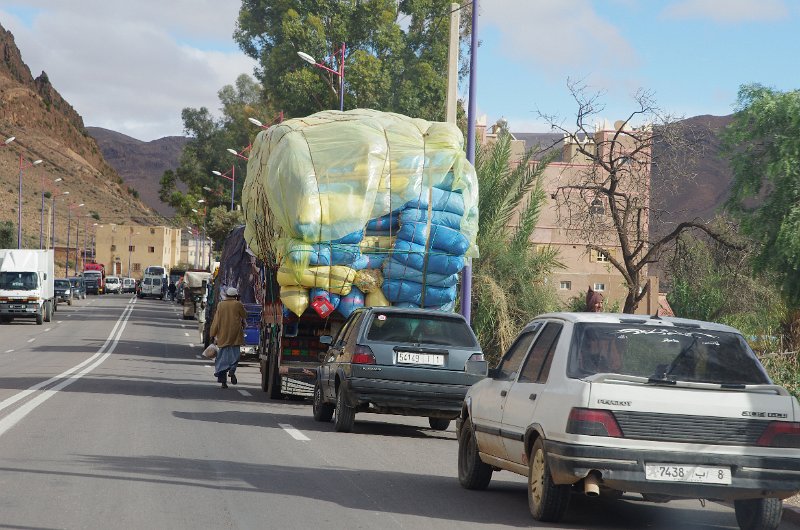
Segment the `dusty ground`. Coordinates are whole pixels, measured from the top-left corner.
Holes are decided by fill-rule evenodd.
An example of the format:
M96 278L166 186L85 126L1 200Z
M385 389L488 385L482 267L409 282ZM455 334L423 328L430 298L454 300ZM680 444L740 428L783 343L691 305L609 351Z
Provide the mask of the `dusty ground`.
M784 504L794 506L800 508L800 495L796 495L796 496L788 498L784 500Z

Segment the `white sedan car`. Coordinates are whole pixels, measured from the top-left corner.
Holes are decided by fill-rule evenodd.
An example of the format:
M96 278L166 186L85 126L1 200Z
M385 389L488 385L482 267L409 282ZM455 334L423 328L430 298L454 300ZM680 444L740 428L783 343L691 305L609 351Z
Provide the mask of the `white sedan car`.
M683 319L600 313L556 313L540 316L526 326L495 369L468 390L458 422L458 475L463 488L487 489L494 470L508 470L528 477L529 509L536 520L556 522L566 513L572 492L617 497L623 492L640 493L645 501L663 502L680 497L732 501L741 529L775 529L780 521L783 500L800 490L800 407L796 398L773 383L739 331L723 325Z

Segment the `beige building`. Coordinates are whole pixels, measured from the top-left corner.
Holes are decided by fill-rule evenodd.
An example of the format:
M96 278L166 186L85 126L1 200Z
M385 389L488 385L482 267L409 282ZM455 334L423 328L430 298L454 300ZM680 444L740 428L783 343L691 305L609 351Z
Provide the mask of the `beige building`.
M563 199L558 199L559 188L584 177L589 167L577 152L577 145L566 143L561 134L531 134L529 138L521 139L514 137L511 147L512 161L519 162L527 149L536 144L561 150L560 160L550 164L544 172L545 189L547 200L531 239L532 244L555 248L565 268L554 271L548 280L553 284L560 299L565 303L575 296L583 300L589 287L602 292L606 301L605 309L622 311L627 293L627 288L620 272L611 265L607 255L587 248L588 239L582 227L568 226L565 220L568 216ZM657 277L647 276L650 283L649 295L640 302L636 313L643 314L655 314L659 307L659 286ZM499 122L495 126L477 125L476 140L482 144L492 143L505 123ZM600 222L607 213L607 206L601 201L594 201L584 205L584 218ZM615 257L621 255L616 232L609 228L602 245ZM603 145L602 135L613 134L614 130L598 130L595 134L599 145ZM645 204L649 201L649 188L645 187L645 196L641 197ZM649 183L649 167L645 178ZM592 239L596 242L598 238L596 232ZM589 143L593 139L583 139Z
M179 263L186 264L195 269L199 269L208 270L209 266L213 261L212 253L213 245L213 241L207 237L203 238L202 234L195 232L183 231L181 238L180 256Z
M181 229L162 226L148 226L108 224L96 227L95 243L96 261L105 265L107 275L129 276L138 279L142 278L144 269L149 266L163 266L168 270L179 263L181 251Z

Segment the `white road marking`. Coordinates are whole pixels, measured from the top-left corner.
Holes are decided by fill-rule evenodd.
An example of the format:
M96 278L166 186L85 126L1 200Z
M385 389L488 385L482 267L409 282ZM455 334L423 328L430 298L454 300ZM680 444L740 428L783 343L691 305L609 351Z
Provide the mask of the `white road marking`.
M189 343L189 345L192 349L193 348L196 346L192 343Z
M30 343L34 342L36 339L37 338L32 338L30 339L26 342Z
M310 439L301 432L289 424L279 424L279 426L295 439L299 441L310 441Z
M188 337L190 335L188 334L190 333L186 332L183 334Z
M69 317L73 316L74 315L70 314L68 315L66 316Z
M47 328L42 331L46 332L49 332L52 328Z
M238 392L242 395L246 397L251 397L251 395L248 391L244 390L238 390Z
M6 350L5 353L10 353L14 351L13 349L8 349L10 350Z
M41 393L0 420L0 437L36 408L64 388L70 385L92 371L109 357L116 347L118 343L133 309L133 306L127 306L112 329L105 342L95 354L81 363L43 382L39 383L0 402L0 411L42 389ZM55 385L42 391L51 384Z
M55 323L60 324L62 323L62 321L58 321Z
M183 324L181 324L181 328L185 328L185 325Z

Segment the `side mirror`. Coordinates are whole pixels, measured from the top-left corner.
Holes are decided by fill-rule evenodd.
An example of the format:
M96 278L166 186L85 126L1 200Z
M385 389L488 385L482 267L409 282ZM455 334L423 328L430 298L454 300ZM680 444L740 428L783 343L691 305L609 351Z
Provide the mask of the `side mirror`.
M465 364L465 373L469 375L475 375L479 376L486 377L488 370L488 365L487 361L483 360L482 361L476 360L467 360Z
M319 342L323 344L330 345L333 341L333 337L328 335L324 335L319 337Z

